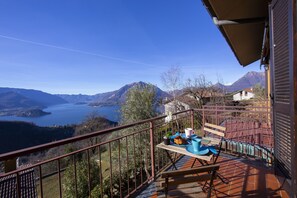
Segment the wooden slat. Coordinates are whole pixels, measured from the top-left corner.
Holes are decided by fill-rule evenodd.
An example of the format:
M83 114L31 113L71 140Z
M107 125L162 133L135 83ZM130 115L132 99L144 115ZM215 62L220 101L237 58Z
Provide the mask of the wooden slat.
M218 138L208 137L203 137L202 140L201 144L202 143L203 145L203 140L208 140L211 142L207 145L219 145L221 141L222 140Z
M226 127L216 125L208 123L206 123L203 125L210 127L211 128L218 129L222 131L226 131Z
M194 176L182 178L179 178L175 180L171 181L169 181L167 185L170 186L176 186L180 184L191 183L195 182L199 182L206 181L211 179L211 174L203 174L205 175L198 176ZM165 181L164 183L161 184L162 187L165 187L166 185Z
M204 131L206 131L214 134L219 136L223 137L226 135L222 132L221 132L208 128L204 127Z
M170 186L168 187L168 191L167 198L176 197L181 197L179 198L185 197L189 198L206 197L204 191L203 193L202 187L198 183L194 182L193 183L181 184L177 186ZM157 194L158 198L164 198L166 197L165 194L161 193L165 190L161 186L161 184L157 186L159 187L156 192L161 192Z
M167 171L162 173L162 178L168 177L172 177L180 175L185 175L199 173L213 171L213 170L217 171L219 169L219 165L211 165L207 166L201 167L196 168L180 170L172 171Z

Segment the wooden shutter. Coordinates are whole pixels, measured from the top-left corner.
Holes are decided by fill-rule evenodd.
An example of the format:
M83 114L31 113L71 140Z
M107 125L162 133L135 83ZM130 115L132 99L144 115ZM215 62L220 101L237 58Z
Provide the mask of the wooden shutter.
M294 112L293 95L294 91L293 82L293 59L292 55L293 51L293 38L292 29L293 25L292 20L292 0L273 0L270 9L270 19L271 41L272 63L271 61L272 85L274 98L273 105L275 146L275 156L278 167L285 173L287 177L294 179L295 171L295 166L293 156L295 155L294 150Z

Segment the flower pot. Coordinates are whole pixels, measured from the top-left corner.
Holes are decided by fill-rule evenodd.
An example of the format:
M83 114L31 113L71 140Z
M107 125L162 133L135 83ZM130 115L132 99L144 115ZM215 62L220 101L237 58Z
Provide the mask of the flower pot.
M164 144L166 145L170 145L170 139L165 139L164 137Z

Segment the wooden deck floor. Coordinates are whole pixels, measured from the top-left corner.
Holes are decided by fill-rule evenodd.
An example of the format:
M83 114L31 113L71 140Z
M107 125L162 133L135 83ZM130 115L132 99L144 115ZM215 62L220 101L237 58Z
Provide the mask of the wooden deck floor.
M284 179L279 176L275 176L272 168L264 166L263 162L252 159L244 159L230 156L226 155L222 155L219 159L220 168L219 173L226 178L230 182L227 184L223 183L218 179L214 180L215 188L212 193L212 197L282 197L289 197L287 193L284 189L286 189L286 186L284 186ZM170 197L205 197L206 195L201 188L201 184L195 183L190 183L192 184L183 185L171 190L169 196ZM160 179L155 184L158 190L150 197L164 197L164 193L160 187ZM190 168L193 162L194 158L190 158L180 167L181 169ZM196 166L200 166L197 161Z

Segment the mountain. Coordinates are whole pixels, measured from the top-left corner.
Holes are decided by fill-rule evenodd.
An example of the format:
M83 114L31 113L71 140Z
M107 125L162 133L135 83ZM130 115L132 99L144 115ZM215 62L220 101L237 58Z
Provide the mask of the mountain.
M7 92L3 93L0 93L0 110L10 109L31 108L42 108L46 107L44 105L40 103L30 99L17 93L13 92Z
M54 105L60 104L67 103L67 101L58 96L47 93L41 91L29 89L11 88L1 88L0 86L0 93L4 93L11 92L15 93L33 101L45 107L49 106Z
M80 95L82 94L76 95L69 95L63 94L57 95L60 97L69 102L74 103L86 102L93 106L101 106L114 105L118 105L123 102L125 101L126 95L129 90L130 89L135 86L144 86L148 84L143 82L139 81L141 82L136 82L129 84L126 85L117 90L109 92L96 94L94 95ZM162 98L171 97L169 94L163 91L159 88L156 86L154 86L156 90L156 94L158 99Z
M148 85L148 84L141 81L140 82L136 82L129 84L126 85L122 87L118 90L101 94L97 94L96 93L94 101L89 105L118 105L124 102L126 98L126 95L130 89L136 86L144 86ZM156 86L153 87L156 89L156 97L159 99L163 98L170 97L170 95L162 90Z
M90 95L78 94L70 94L72 95L66 94L57 94L56 96L60 97L61 98L70 103L88 103L93 101L94 99L94 95Z
M252 71L245 74L245 75L236 81L231 85L227 86L219 83L215 84L215 86L227 92L232 92L245 89L246 88L252 87L257 84L259 84L263 86L264 88L265 84L265 73L263 72L258 72Z

